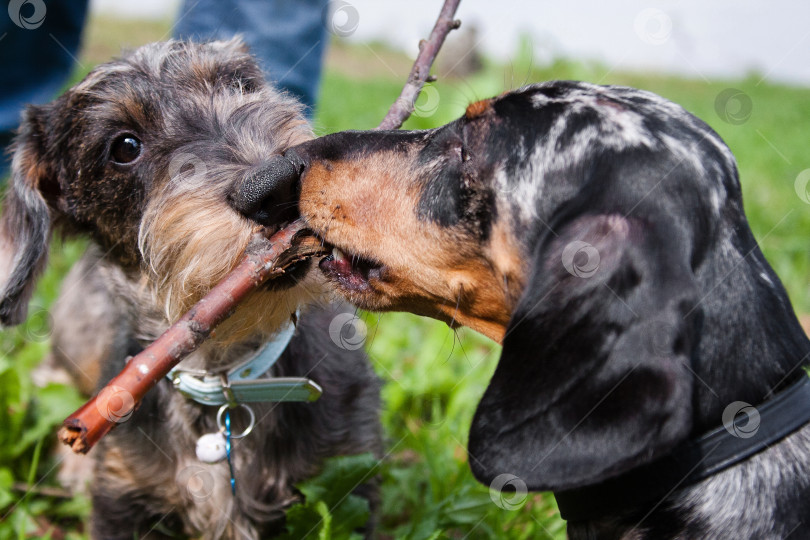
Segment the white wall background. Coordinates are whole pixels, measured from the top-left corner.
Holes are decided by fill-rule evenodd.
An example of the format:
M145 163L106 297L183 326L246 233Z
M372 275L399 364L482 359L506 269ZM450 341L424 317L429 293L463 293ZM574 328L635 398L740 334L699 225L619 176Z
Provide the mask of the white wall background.
M737 77L755 71L766 79L810 86L810 0L571 0L462 0L458 14L463 23L477 25L484 53L506 61L515 51L518 35L524 33L530 36L535 49L535 62L542 63L559 56L599 61L611 68L670 71L698 78ZM344 6L334 15L333 24L349 24L357 29L347 38L353 41L381 40L415 55L418 39L426 36L434 22L442 0L337 0L332 4ZM178 0L138 0L134 3L115 0L92 0L92 9L126 16L169 17L176 11Z

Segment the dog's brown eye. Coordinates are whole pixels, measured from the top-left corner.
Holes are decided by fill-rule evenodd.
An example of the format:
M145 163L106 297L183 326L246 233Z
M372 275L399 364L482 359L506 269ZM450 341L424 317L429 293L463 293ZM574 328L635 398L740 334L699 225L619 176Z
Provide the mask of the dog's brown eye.
M111 157L114 162L121 164L131 163L140 156L142 149L142 143L138 138L131 134L122 134L113 141L111 148Z

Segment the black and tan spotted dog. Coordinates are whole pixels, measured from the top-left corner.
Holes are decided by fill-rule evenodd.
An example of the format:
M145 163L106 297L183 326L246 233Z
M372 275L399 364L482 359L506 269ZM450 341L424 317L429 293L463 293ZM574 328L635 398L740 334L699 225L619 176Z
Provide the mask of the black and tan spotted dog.
M344 132L305 143L287 152L285 178L301 175L301 211L315 231L336 248L319 266L354 304L373 310L406 310L477 330L504 344L499 364L474 418L469 439L470 464L477 478L488 483L502 475L513 475L533 490L554 490L571 538L810 539L810 388L806 375L810 346L781 283L761 253L745 219L735 159L715 131L678 106L646 91L573 82L548 82L470 105L462 118L435 130L404 132Z
M54 313L52 360L73 371L86 390L108 379L234 267L256 226L230 207L227 195L247 177L265 175L265 158L313 137L298 102L267 84L255 62L238 40L200 45L175 41L147 45L118 60L100 66L50 105L27 108L15 145L12 172L0 228L1 293L0 318L5 326L22 322L34 285L45 264L50 238L54 231L90 237L91 247L67 278ZM95 463L90 485L93 503L92 537L102 539L162 538L170 533L208 538L265 538L283 528L285 509L299 497L293 485L319 472L326 457L380 451L378 383L361 351L342 350L330 337L329 326L341 307L302 308L323 294L324 280L306 262L246 300L214 338L183 362L171 380L161 381L130 418L125 418L90 454ZM248 403L256 417L251 433L233 444L235 492L233 496L217 420L218 407L205 404L224 402L222 374L246 380L253 390L268 377L308 377L286 393L322 387L323 395L314 403L274 403L291 396L273 394ZM279 185L273 191L275 203L262 210L262 223L272 230L296 216L294 185ZM247 428L247 414L234 412L234 434ZM374 486L364 484L357 492L374 500ZM296 330L289 323L300 308L301 316Z

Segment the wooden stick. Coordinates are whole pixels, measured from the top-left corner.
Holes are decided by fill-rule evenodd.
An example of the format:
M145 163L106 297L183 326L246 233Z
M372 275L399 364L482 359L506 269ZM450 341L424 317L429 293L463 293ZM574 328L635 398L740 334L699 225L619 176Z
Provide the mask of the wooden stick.
M393 103L385 117L377 129L384 130L399 129L404 122L414 110L415 102L425 83L429 78L430 70L438 52L450 31L460 26L460 21L452 19L461 0L445 0L435 25L428 39L420 42L420 51L409 75L408 80L397 100Z
M130 359L122 371L114 378L98 394L65 420L57 438L78 453L86 453L103 436L117 424L127 420L146 393L162 379L187 355L198 348L216 326L231 314L237 304L266 280L282 275L291 264L323 252L321 242L314 237L300 234L306 227L301 219L268 238L263 233L257 233L249 245L241 262L201 300L163 334L139 354Z

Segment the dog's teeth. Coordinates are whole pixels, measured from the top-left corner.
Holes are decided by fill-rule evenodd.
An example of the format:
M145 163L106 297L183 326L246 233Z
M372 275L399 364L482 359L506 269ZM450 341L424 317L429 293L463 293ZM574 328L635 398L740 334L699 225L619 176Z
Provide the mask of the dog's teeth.
M341 250L336 247L334 247L332 253L333 257L335 261L341 261L345 259L345 255L344 254Z

